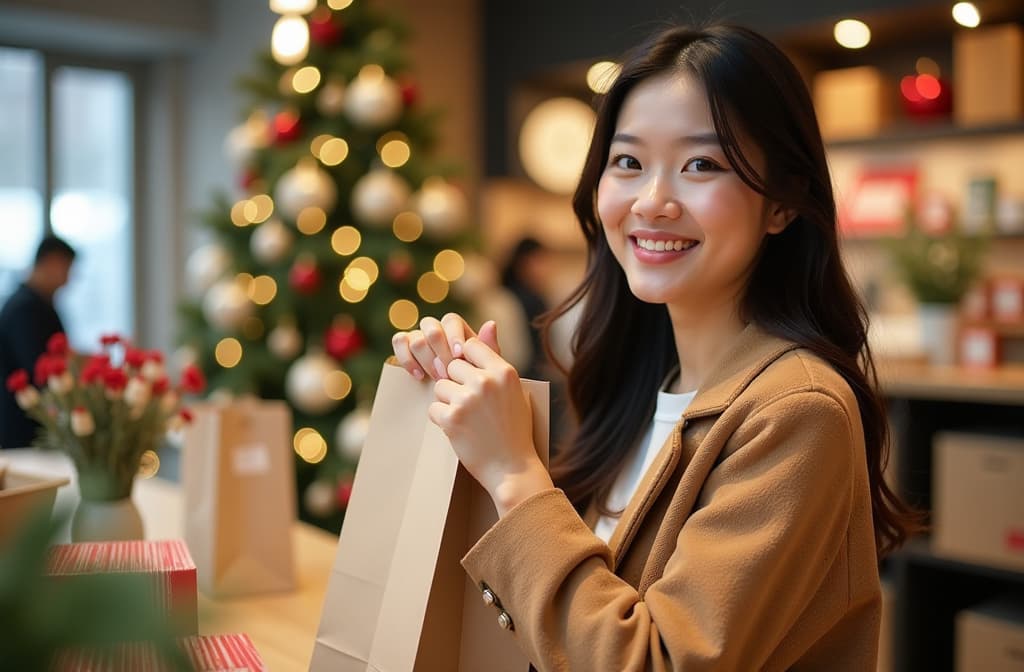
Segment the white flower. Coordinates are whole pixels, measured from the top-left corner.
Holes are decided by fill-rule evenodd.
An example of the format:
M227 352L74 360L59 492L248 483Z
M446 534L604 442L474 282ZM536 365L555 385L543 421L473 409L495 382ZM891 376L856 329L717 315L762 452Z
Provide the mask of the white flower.
M35 407L40 402L40 396L38 391L35 387L27 386L26 387L16 392L15 397L18 406L24 410L28 410Z
M174 390L168 390L163 396L160 401L160 408L162 413L167 414L171 413L176 407L179 401L179 395Z
M74 382L70 372L66 371L61 374L56 376L52 375L48 377L48 385L51 390L58 395L67 394L72 389Z
M70 417L70 425L72 433L79 437L83 437L91 435L95 430L95 424L92 416L86 408L79 406L72 410Z
M130 406L135 407L143 405L149 401L150 397L150 386L147 381L140 377L136 376L131 378L127 384L124 393L124 399Z
M145 379L151 382L157 380L165 375L165 369L162 363L151 359L145 361L140 370L140 375Z

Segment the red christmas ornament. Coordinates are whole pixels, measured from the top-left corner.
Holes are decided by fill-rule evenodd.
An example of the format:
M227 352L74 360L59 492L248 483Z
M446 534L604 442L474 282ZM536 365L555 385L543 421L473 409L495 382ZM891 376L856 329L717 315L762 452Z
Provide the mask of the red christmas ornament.
M320 287L322 279L321 273L314 262L307 260L299 260L291 267L289 274L289 283L294 290L299 293L308 295L313 293Z
M328 7L320 7L311 14L308 20L309 28L310 40L315 43L322 46L330 46L340 41L343 33L343 27L341 23L334 18L334 14Z
M352 324L346 323L330 325L325 335L325 350L332 357L340 361L344 360L361 350L365 342L362 333Z
M340 509L346 509L351 497L353 485L353 481L351 475L345 474L339 480L337 486L337 504Z
M276 114L273 120L274 138L275 144L280 145L289 143L298 139L301 135L302 131L299 114L292 110L285 110Z
M411 107L416 104L419 98L419 90L415 83L410 80L405 80L400 86L402 100L405 107Z
M389 256L385 265L385 272L387 276L393 283L400 284L408 281L412 274L414 269L411 257L405 253L395 253Z

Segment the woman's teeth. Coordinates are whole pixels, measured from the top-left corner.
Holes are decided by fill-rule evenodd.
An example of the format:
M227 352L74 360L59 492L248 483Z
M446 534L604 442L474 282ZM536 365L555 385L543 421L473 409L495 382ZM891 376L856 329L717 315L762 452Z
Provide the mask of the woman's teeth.
M653 240L638 238L636 240L638 247L651 251L680 251L685 249L689 249L699 243L695 240L677 240L673 241L661 240Z

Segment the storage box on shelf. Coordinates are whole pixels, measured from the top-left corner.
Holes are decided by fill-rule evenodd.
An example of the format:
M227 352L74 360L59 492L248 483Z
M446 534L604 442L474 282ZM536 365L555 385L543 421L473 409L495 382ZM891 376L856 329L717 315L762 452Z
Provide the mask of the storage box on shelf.
M957 123L965 127L1014 121L1024 118L1024 28L1010 23L957 32L954 38L954 117Z
M934 512L932 542L933 549L940 554L965 560L1024 572L1024 444L1024 439L957 432L943 432L935 436L932 504Z
M959 612L956 617L956 672L1018 672L1024 668L1024 602L1005 598L997 598Z

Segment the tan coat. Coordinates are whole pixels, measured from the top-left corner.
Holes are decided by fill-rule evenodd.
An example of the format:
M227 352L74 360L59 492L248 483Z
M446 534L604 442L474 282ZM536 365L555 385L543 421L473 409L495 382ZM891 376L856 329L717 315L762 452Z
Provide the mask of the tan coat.
M875 670L880 619L880 592L862 426L855 396L835 370L807 351L748 326L735 347L704 384L640 484L608 545L594 535L559 489L542 492L521 503L490 529L462 561L476 585L492 590L498 612L505 612L518 642L539 671L610 672L633 670Z

